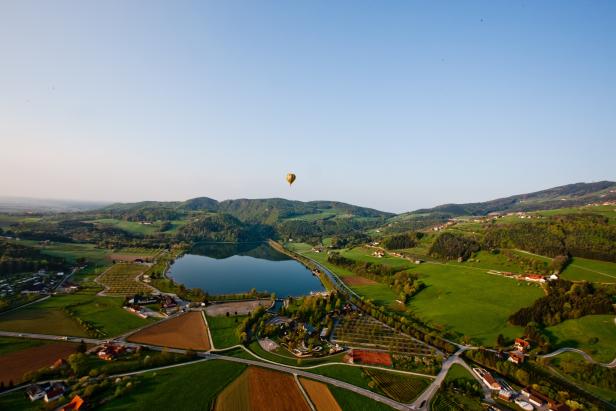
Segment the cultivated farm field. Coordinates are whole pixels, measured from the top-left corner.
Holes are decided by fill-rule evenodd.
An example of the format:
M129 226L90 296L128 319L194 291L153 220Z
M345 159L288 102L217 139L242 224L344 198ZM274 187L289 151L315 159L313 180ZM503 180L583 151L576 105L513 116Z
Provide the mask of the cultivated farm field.
M159 323L139 331L129 336L127 340L133 342L158 346L182 349L191 349L197 351L206 351L211 349L207 328L201 312L192 311Z
M21 382L22 378L25 373L35 371L41 368L51 366L57 359L62 358L66 359L69 355L77 351L78 344L64 343L49 343L16 351L0 356L0 382L7 384L11 381L16 384Z
M129 296L139 293L148 293L152 291L152 288L138 281L138 277L145 272L148 267L140 264L126 263L119 263L113 265L99 276L96 281L105 287L105 290L99 295Z
M413 401L418 396L431 384L428 379L415 376L405 375L368 368L364 370L376 383L379 388L389 397L400 402L409 403Z
M434 354L434 351L424 344L383 324L372 317L366 315L358 316L353 316L347 315L338 322L333 332L332 341L345 345L363 348L387 350L394 353L407 354L418 354L429 355Z
M254 411L287 410L309 411L310 409L293 377L289 374L256 367L250 367L239 377L240 383L230 385L222 391L217 400L215 410L220 411L247 409ZM247 398L249 402L249 407L245 407Z
M326 384L316 381L301 377L299 379L303 387L317 411L342 411L338 403Z

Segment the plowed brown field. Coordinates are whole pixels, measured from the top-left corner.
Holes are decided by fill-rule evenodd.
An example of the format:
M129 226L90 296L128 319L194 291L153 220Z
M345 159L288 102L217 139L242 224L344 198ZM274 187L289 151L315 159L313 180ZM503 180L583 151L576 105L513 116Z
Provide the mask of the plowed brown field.
M259 411L311 411L292 375L257 367L250 367L237 379L220 393L216 401L215 411L238 411L242 410Z
M154 325L129 336L127 340L131 342L172 348L185 349L190 349L198 351L206 351L211 348L209 340L208 331L202 316L202 312L189 312L178 317Z
M348 277L343 277L342 280L344 283L350 286L372 285L377 284L377 282L373 280L366 278L358 276L350 276Z
M62 358L66 359L69 355L77 351L78 344L64 343L51 343L14 352L0 356L0 379L5 385L12 381L16 384L20 382L24 374L28 372L35 371L41 368L51 366L57 359Z
M326 384L316 381L300 377L300 381L317 411L342 411L342 410Z

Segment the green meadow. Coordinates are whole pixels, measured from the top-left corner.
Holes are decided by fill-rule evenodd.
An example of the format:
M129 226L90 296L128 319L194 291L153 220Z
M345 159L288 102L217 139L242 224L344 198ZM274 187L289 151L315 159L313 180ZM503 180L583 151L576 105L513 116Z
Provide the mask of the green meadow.
M603 362L610 362L616 358L616 317L613 315L591 315L571 320L567 320L556 325L546 328L546 334L549 335L554 343L554 348L568 347L581 349L591 355L596 361Z
M616 283L616 263L586 259L577 257L574 257L571 262L563 272L561 276L565 279L577 281L583 280L593 282Z
M507 339L519 336L523 329L508 324L507 320L509 316L520 308L528 306L545 294L539 286L528 283L518 282L512 279L490 274L477 270L454 265L427 263L417 267L414 271L420 274L420 278L428 287L412 298L410 307L413 312L436 327L441 328L458 335L466 335L479 344L494 345L497 336L502 333Z
M495 259L486 258L486 266L482 267L456 263L445 263L428 262L418 265L407 260L395 257L378 258L371 256L371 249L366 247L357 247L351 250L342 250L342 255L356 260L373 262L401 269L408 269L418 274L420 279L427 285L425 289L413 297L407 308L420 318L437 328L459 337L467 336L477 343L492 346L501 332L506 338L514 338L523 332L523 328L510 325L507 320L509 316L519 309L530 305L544 294L540 286L487 273ZM353 286L352 289L359 294L391 309L398 310L397 295L385 284ZM309 245L293 244L294 249L303 254L320 262L342 277L354 274L347 270L328 264L326 253L313 253Z
M89 321L109 336L119 335L152 322L154 320L140 318L128 312L122 308L123 299L114 297L100 297L87 292L78 292L74 294L53 296L43 301L6 314L0 315L0 330L7 331L84 337L88 335L77 321L66 313L62 308L70 305L78 318Z
M217 349L222 349L237 345L240 343L237 333L237 329L246 316L207 316L208 327L215 347Z

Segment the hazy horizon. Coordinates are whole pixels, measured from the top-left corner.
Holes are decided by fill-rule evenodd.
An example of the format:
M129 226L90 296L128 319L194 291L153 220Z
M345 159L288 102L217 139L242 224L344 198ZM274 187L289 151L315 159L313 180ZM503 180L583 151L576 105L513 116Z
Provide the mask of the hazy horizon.
M205 196L217 199L281 197L296 200L334 200L397 213L447 203L477 202L579 182L615 180L616 130L613 113L616 102L616 2L571 3L553 2L532 3L456 2L428 3L319 2L282 4L275 2L108 2L102 3L21 1L0 3L0 140L2 144L0 190L2 196L103 202L170 201ZM283 178L288 171L297 173L297 181L290 189Z

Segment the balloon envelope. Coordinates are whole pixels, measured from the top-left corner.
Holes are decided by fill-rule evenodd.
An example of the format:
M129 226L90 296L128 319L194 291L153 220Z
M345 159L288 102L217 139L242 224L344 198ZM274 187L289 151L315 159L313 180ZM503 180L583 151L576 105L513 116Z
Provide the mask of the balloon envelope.
M291 173L288 173L286 177L286 179L290 186L294 182L296 178L295 174Z

